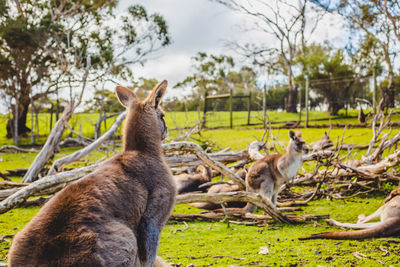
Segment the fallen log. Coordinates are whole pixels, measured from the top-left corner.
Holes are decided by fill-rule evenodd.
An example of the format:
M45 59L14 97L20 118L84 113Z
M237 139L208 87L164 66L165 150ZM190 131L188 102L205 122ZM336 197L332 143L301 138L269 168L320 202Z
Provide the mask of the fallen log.
M234 219L244 221L244 220L251 221L255 221L256 223L255 225L259 224L263 224L267 221L273 220L272 216L266 215L253 214L247 213L248 214L238 213L233 213L229 212L225 213L218 212L203 212L205 213L191 214L171 214L169 220L182 221L219 221L227 219ZM329 218L329 215L315 215L311 214L305 215L287 214L287 217L294 221L299 222L303 222L309 220L313 220L324 219Z
M197 166L203 164L203 161L198 159L195 155L184 155L186 156L178 155L170 155L166 154L164 158L168 165L172 168L176 167L189 166ZM207 153L208 156L215 161L221 162L226 164L236 162L248 158L248 154L246 150L242 150L238 151L218 153ZM166 143L163 147L169 148ZM171 152L168 149L165 153Z
M89 173L91 173L99 165L98 163L89 166L69 171L63 172L58 174L45 177L32 183L27 186L21 188L17 191L0 202L0 214L4 213L13 208L21 204L26 201L29 197L41 192L46 189L54 190L57 191L61 189L56 187L59 186L61 187L68 183L75 181Z
M224 175L231 180L241 188L244 189L245 185L244 181L237 175L224 165L221 163L213 159L207 154L203 150L200 146L194 143L190 142L177 142L173 143L165 144L163 146L164 151L172 151L189 152L194 154L206 164L217 171Z
M198 202L210 202L216 204L220 204L228 202L236 201L245 202L249 202L253 204L262 209L276 221L284 223L295 223L297 222L289 218L285 215L281 213L274 207L270 201L262 197L261 195L249 192L240 191L238 192L221 193L207 194L190 194L178 195L176 198L176 204L184 204Z
M86 155L98 147L104 142L110 138L117 130L126 116L127 112L126 110L125 112L121 113L118 117L114 123L101 137L97 139L89 145L80 150L77 151L72 154L69 155L59 159L55 161L54 162L50 169L48 173L50 175L60 171L65 165L74 161L78 160Z
M6 153L10 153L10 151L13 151L25 153L35 153L40 152L37 150L32 148L28 149L21 148L13 145L5 145L0 148L0 153L2 152Z

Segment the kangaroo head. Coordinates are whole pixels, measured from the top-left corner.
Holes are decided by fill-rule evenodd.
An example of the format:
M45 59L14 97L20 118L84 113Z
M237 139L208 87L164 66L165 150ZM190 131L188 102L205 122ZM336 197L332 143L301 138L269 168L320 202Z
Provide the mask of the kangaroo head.
M291 129L289 132L289 135L290 139L288 147L288 151L294 153L307 153L310 151L302 138L301 132L298 129L295 134Z
M140 149L146 149L150 150L154 148L154 146L159 146L162 140L168 136L167 127L164 118L164 112L160 106L161 99L165 92L167 87L167 81L164 81L157 84L149 95L145 100L140 100L138 96L131 90L125 87L117 86L116 90L116 94L121 104L127 108L128 112L124 126L124 136L123 138L125 150Z

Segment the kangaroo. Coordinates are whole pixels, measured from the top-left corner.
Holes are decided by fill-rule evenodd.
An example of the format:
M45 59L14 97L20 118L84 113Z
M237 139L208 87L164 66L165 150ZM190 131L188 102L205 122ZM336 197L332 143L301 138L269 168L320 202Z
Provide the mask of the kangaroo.
M290 180L295 178L299 169L302 165L302 157L303 153L308 153L309 149L302 138L300 130L294 133L291 129L289 133L290 140L285 154L270 154L261 159L256 161L250 168L246 178L246 191L258 193L264 197L271 200L274 206L276 206L277 197L280 191L281 186ZM248 202L244 209L245 212L253 212L256 208L256 206Z
M299 240L318 239L348 239L353 240L377 237L400 236L400 190L399 188L392 191L388 198L385 200L385 204L372 214L368 216L360 215L357 224L345 223L341 223L334 220L333 219L327 220L328 223L339 227L355 229L361 229L363 230L348 232L332 232L315 234L305 237L299 238ZM380 222L367 223L370 221L380 217Z
M163 118L164 114L159 105L168 83L164 81L157 84L147 98L142 102L130 89L118 86L116 90L117 97L123 106L127 107L128 111L123 132L123 151L104 162L96 171L58 192L14 238L8 257L10 267L19 266L154 266L159 243L160 232L169 217L175 202L176 188L170 171L163 158L161 142L167 135L167 128Z
M196 173L192 174L182 174L173 176L177 186L177 190L178 194L186 193L190 192L199 191L204 191L198 187L205 182L210 182L212 178L212 172L210 168L205 166L199 165L196 171Z
M208 193L218 193L235 192L240 191L240 187L238 185L234 184L217 184L212 186L208 189ZM201 202L197 203L193 203L189 204L197 208L209 210L215 210L221 208L221 205L207 202ZM229 208L242 208L246 205L245 204L244 202L228 202L224 205ZM239 170L236 174L244 180L246 177L247 172L244 170Z

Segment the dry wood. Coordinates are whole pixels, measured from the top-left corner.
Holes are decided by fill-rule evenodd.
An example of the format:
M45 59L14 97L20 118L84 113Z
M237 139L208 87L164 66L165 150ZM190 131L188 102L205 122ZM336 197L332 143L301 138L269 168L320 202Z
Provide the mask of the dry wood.
M264 142L260 141L254 141L249 145L248 150L248 155L251 160L256 161L265 157L266 156L261 153L260 154L260 150L265 149L263 150L267 150L266 144Z
M229 212L226 214L219 212L220 213L214 212L203 212L205 213L193 214L171 214L170 220L181 221L220 221L226 219L246 220L254 221L256 222L249 225L264 224L268 220L273 220L272 216L266 215L251 214L249 213L246 214L242 213L234 213ZM303 221L320 219L329 218L329 215L313 215L311 214L307 215L303 215L287 214L287 217L294 221L299 222L303 222Z
M220 204L228 202L236 201L245 202L249 202L253 204L262 209L276 221L286 223L295 223L295 221L289 218L281 213L274 207L270 201L255 193L239 191L239 192L220 193L208 194L190 194L178 195L176 198L176 204L188 203L201 202L208 202L216 204Z
M31 196L46 189L51 188L58 190L57 186L63 186L63 184L69 183L78 179L93 171L99 164L94 164L89 166L69 171L64 172L54 175L43 178L32 183L27 186L20 189L2 201L0 203L0 214L4 213L13 208L19 205L24 202Z
M59 143L60 148L61 147L79 146L86 146L90 144L90 142L83 140L75 138L69 137L68 137Z
M22 187L28 185L28 183L22 183L10 181L2 181L4 182L0 182L0 189L8 189Z
M60 119L56 123L49 135L47 139L45 144L42 149L36 157L34 161L29 168L23 179L24 183L35 181L38 177L39 173L48 161L54 154L57 147L60 141L65 128L65 124L67 124L73 113L74 109L74 104L70 103L65 109Z
M197 166L203 164L203 161L198 159L195 155L186 155L184 156L176 154L167 154L165 157L166 163L172 168L176 167L189 166ZM242 150L238 151L218 153L206 153L210 158L216 161L223 163L231 163L239 161L247 158L248 154L246 150ZM167 150L166 153L170 152L168 150L169 144L163 145L164 149L167 148Z
M10 153L14 153L12 151L20 152L25 153L35 153L40 152L37 150L32 148L28 149L21 148L13 145L5 145L0 148L0 152Z
M190 142L177 142L173 143L165 144L163 146L164 151L173 151L190 152L194 154L205 163L217 171L221 173L230 179L241 188L244 189L245 185L244 181L223 164L213 159L203 151L203 149L198 145L194 143Z
M86 69L83 78L83 83L79 99L76 103L72 100L65 109L60 119L56 122L47 139L45 144L29 168L23 179L23 182L32 182L38 179L38 175L48 161L54 154L59 144L67 124L76 108L78 107L81 102L84 90L85 89L90 67L91 67L90 57L88 57Z
M113 135L117 130L126 116L127 112L126 110L125 112L121 113L118 117L114 123L101 137L97 139L92 143L84 148L75 152L74 153L64 157L55 161L51 167L48 173L48 175L52 175L56 172L62 171L60 170L67 164L80 159L98 147L104 142L113 136Z

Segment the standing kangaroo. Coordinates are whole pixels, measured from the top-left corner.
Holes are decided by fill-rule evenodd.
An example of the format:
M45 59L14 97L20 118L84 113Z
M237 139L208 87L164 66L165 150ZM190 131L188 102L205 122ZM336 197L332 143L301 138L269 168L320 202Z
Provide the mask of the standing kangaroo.
M301 132L298 130L296 134L290 130L289 133L290 140L285 154L270 154L261 159L256 161L250 168L246 178L246 191L258 193L264 197L271 200L274 206L276 206L277 197L280 191L281 186L290 180L295 178L298 171L302 164L302 157L303 153L308 153L309 150L301 136ZM244 211L252 213L256 208L256 206L248 202L244 209Z
M334 220L333 219L327 220L329 224L341 227L355 229L362 229L358 231L346 232L332 232L315 234L305 237L299 238L299 240L318 239L351 239L349 240L363 239L375 237L400 236L400 190L399 188L392 191L388 198L385 200L385 204L372 214L366 217L365 215L360 215L357 224L345 223L341 223ZM367 223L370 221L380 217L381 221L379 222Z
M168 82L164 81L156 85L146 100L142 101L129 89L118 86L116 90L118 99L128 110L123 133L123 152L114 156L105 162L94 172L65 188L55 195L23 229L15 236L9 254L9 266L153 266L158 248L161 230L165 224L174 206L176 191L171 173L163 158L161 142L167 135L167 129L159 103L166 90Z

